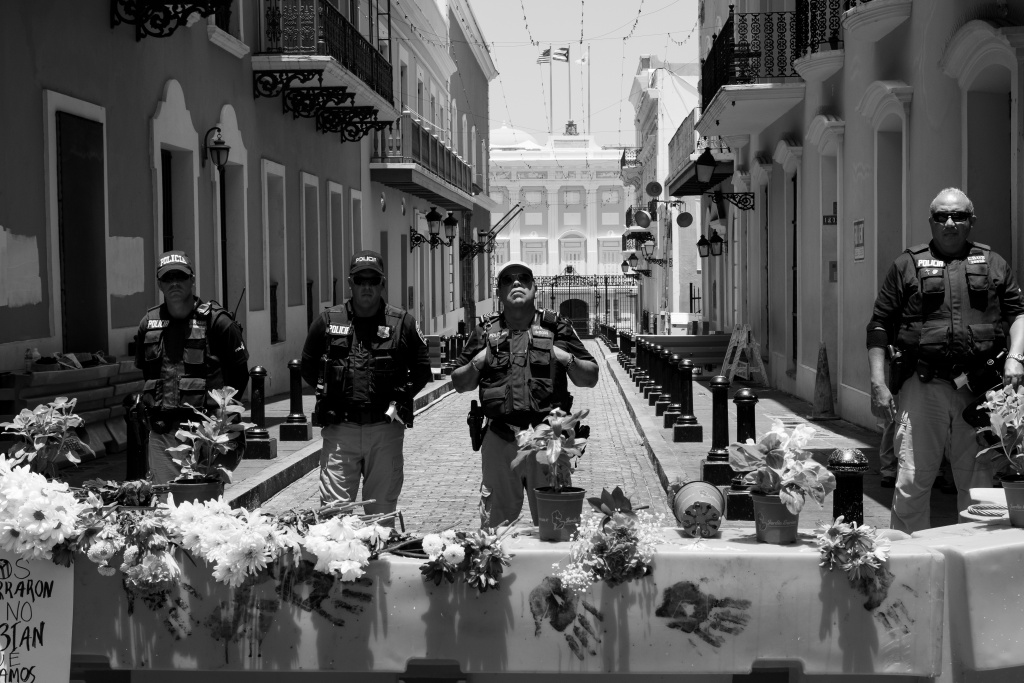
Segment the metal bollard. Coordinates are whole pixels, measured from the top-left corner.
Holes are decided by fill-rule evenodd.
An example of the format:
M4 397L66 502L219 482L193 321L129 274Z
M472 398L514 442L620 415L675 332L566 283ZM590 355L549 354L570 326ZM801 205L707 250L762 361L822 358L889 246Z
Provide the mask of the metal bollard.
M755 413L755 406L759 400L756 395L750 388L741 388L734 396L733 402L736 406L737 411L736 436L737 442L744 443L749 439L756 440Z
M725 376L718 375L711 379L710 384L712 395L712 445L705 460L701 462L701 478L705 481L720 486L729 485L735 475L728 463L728 391L730 384Z
M660 354L659 372L659 376L662 386L661 396L653 403L656 416L662 416L668 407L672 402L672 377L675 373L671 363L672 353L668 348L663 348Z
M280 441L308 441L312 439L312 428L303 411L302 396L301 360L293 359L288 364L290 375L290 413L280 428Z
M703 442L703 432L701 427L693 413L693 361L687 358L678 362L680 393L680 414L673 427L673 442Z
M244 459L266 459L275 458L277 453L277 440L271 438L266 428L265 401L265 380L268 374L266 369L261 366L255 366L250 371L251 385L250 394L251 398L250 419L256 426L245 432L246 441Z
M677 354L670 354L667 363L668 383L669 387L668 394L668 402L662 414L663 418L663 427L667 429L673 426L682 413L682 395L681 380L682 372L679 365L681 359Z
M868 471L868 462L866 457L859 449L851 448L835 449L829 458L827 467L836 477L836 488L832 495L833 501L833 519L843 515L845 523L855 522L859 525L863 524L863 475Z
M651 369L651 384L644 392L644 396L648 401L649 405L654 406L663 391L663 387L661 383L664 377L661 367L661 355L663 349L661 345L654 345L651 351L650 359Z

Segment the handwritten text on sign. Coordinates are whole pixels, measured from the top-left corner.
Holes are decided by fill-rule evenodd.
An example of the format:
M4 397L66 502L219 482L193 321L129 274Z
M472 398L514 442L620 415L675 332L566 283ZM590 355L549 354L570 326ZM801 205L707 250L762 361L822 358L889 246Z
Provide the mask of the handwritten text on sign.
M4 615L0 623L0 683L65 682L69 679L70 647L73 600L73 569L56 566L48 560L28 561L16 555L0 552L0 614Z

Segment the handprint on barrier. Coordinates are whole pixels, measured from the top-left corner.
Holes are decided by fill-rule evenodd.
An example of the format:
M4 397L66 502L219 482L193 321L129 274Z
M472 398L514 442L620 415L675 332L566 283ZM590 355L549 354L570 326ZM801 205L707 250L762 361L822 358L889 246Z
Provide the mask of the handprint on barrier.
M547 576L530 592L529 603L535 624L535 636L541 636L543 623L547 621L556 631L563 633L570 649L581 662L587 654L597 656L596 646L601 640L592 621L601 622L604 618L603 614L588 601L578 598L573 591L565 589L559 577ZM571 632L567 632L571 625Z
M353 588L342 588L341 599L332 598L331 593L336 583L340 583L340 579L333 575L314 571L314 563L302 559L293 565L281 571L277 591L283 601L293 604L306 611L317 613L336 626L343 626L346 622L339 611L359 614L372 599L372 594L366 589L373 585L372 580L366 576L344 584ZM307 587L309 591L307 598L302 596Z
M655 612L656 616L671 619L668 626L697 636L714 647L721 647L724 642L724 634L737 635L744 630L750 619L747 611L751 605L751 601L728 598L719 599L712 595L704 592L694 582L684 581L673 584L664 591L662 602Z

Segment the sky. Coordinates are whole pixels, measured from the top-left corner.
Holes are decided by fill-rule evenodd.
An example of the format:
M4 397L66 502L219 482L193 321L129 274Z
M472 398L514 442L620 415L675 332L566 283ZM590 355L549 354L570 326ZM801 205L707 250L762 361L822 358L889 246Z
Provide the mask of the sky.
M549 130L550 90L554 90L554 131L561 134L569 117L575 121L581 134L588 133L588 119L598 144L609 146L635 146L634 111L628 98L641 54L653 54L668 62L698 62L698 0L471 0L471 5L488 44L499 74L490 84L490 129L498 128L504 123L533 135L543 145ZM536 63L538 55L550 45L570 48L569 70L564 62L553 63L553 85L549 88L549 65ZM587 114L587 66L574 63L589 49L591 115Z

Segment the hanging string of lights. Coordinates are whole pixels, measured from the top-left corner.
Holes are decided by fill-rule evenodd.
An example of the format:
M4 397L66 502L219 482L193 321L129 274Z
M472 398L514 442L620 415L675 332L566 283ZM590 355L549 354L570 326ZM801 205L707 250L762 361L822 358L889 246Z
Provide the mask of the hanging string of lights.
M580 35L579 44L582 46L584 39L584 27L585 5L585 0L581 0L581 16Z
M682 46L686 44L693 36L697 31L699 27L699 20L695 21L694 25L687 34L685 38L681 41L677 40L671 36L671 32L667 32L667 37L674 43L678 46Z
M635 31L641 17L643 8L644 0L640 0L638 11L635 21L628 34L623 38L623 42L628 41L632 36Z
M520 0L520 3L523 14L523 19L527 34L530 44L535 46L540 45L533 38L528 22L526 15L525 5L523 4L523 0Z
M624 79L625 67L625 48L626 42L624 38L622 42L621 73L620 74L620 95L619 104L618 127L618 141L621 146L622 118L622 103L625 98L621 97L621 86Z

